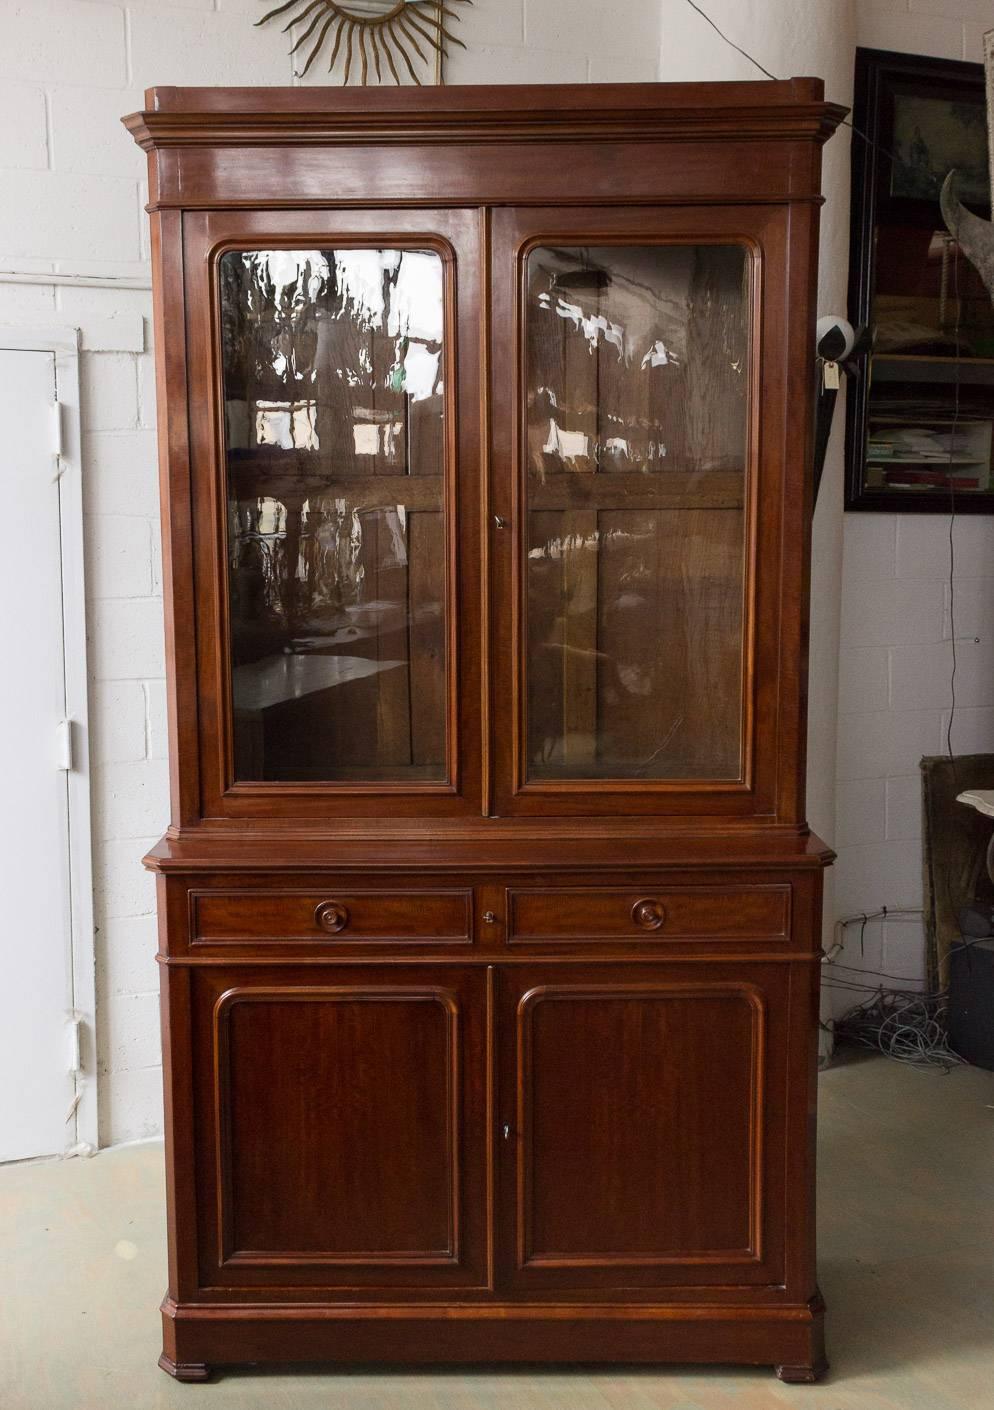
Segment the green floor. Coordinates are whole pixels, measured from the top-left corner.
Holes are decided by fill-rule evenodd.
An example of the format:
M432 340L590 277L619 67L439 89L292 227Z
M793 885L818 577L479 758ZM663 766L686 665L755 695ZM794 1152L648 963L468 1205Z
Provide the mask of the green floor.
M158 1370L158 1303L164 1288L162 1153L158 1144L121 1148L88 1160L0 1168L0 1407L4 1410L145 1410L180 1406L283 1410L585 1410L778 1410L794 1406L841 1410L994 1410L994 1074L963 1068L947 1076L919 1073L870 1056L831 1068L821 1079L820 1257L823 1289L829 1306L830 1376L816 1387L784 1387L766 1370L614 1369L390 1371L226 1373L207 1386L178 1385Z

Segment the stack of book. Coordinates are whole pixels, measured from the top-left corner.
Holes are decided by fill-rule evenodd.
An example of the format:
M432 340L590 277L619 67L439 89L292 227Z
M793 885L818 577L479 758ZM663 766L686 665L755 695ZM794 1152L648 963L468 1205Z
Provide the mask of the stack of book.
M896 486L931 486L976 489L980 487L980 476L965 474L960 467L981 467L986 462L978 456L974 436L971 430L948 427L892 426L878 428L871 433L867 448L867 462L882 467L884 484Z

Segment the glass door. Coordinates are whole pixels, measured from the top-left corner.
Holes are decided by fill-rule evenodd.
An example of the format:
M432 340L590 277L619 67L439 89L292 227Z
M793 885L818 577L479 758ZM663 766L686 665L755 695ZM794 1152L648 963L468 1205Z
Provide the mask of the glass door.
M221 629L216 645L216 728L207 732L207 772L216 771L223 810L322 809L356 811L381 794L388 812L405 796L444 810L464 791L479 791L473 711L463 731L459 708L473 688L472 593L461 614L459 582L472 579L476 491L467 482L480 457L471 439L476 413L457 421L456 408L476 379L476 348L471 338L456 352L464 300L476 300L475 222L459 213L403 215L337 213L327 220L288 215L209 218L228 237L210 242L208 305L212 310L214 407L212 428L222 529L212 570Z
M508 427L506 504L497 504L492 531L508 630L504 645L519 664L499 698L499 794L510 811L684 810L688 794L709 798L708 810L739 809L754 786L753 732L754 528L758 476L758 376L762 248L751 224L717 211L579 213L506 212L496 216L495 257L500 263L510 318L495 308L494 327L514 325L515 358L503 360L495 351L494 428Z

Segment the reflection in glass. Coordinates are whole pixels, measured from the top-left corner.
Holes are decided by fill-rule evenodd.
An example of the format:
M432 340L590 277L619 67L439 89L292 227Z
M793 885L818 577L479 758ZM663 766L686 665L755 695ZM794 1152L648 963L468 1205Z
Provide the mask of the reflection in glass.
M527 774L534 779L738 779L742 770L744 520L748 374L748 270L741 246L538 248L529 256L527 294Z
M236 780L443 780L446 775L446 686L443 350L443 265L434 252L387 249L229 251L219 263L228 480L228 558L235 776Z
M994 312L984 284L949 232L893 218L876 226L874 245L876 266L872 308L874 340L870 364L864 485L869 490L891 492L900 498L938 491L952 495L968 495L994 490ZM905 186L916 180L927 184L928 173L905 173L900 177Z

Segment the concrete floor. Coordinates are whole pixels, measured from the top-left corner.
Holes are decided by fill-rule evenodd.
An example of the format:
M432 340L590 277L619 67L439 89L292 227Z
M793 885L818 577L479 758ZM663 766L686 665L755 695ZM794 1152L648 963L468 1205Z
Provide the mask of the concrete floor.
M178 1385L158 1370L158 1303L165 1284L161 1146L154 1144L114 1149L95 1158L0 1168L0 1408L6 1410L156 1410L160 1407L228 1406L246 1410L567 1410L786 1410L994 1410L994 1074L961 1068L946 1076L922 1073L867 1055L832 1068L821 1078L820 1265L828 1312L830 1375L816 1387L781 1386L766 1370L602 1369L429 1371L383 1370L225 1373L209 1386Z

